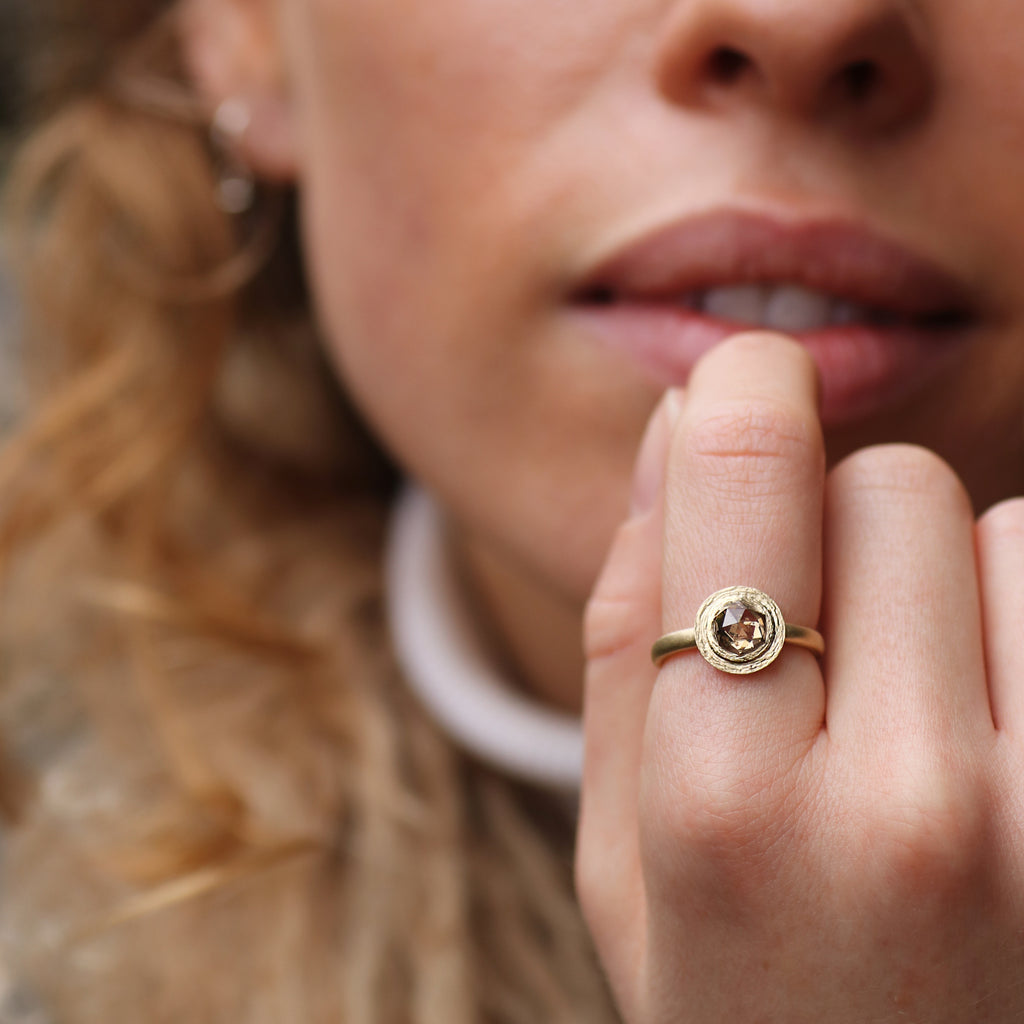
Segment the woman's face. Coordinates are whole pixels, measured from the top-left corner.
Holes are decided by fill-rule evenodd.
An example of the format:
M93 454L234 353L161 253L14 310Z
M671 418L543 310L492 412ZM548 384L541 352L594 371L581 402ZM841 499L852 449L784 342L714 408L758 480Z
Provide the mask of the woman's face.
M324 333L353 398L391 451L442 498L471 544L573 606L583 603L627 503L630 469L645 420L666 385L683 382L696 356L716 340L749 321L782 327L806 340L820 364L830 460L869 443L908 439L929 446L953 463L981 507L1024 488L1024 187L1024 4L1009 0L737 0L288 0L280 5L310 267Z

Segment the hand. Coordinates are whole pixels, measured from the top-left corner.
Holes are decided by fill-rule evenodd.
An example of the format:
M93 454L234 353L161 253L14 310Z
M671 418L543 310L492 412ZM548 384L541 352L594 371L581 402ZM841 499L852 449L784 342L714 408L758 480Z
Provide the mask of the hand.
M620 1007L628 1024L776 1024L906 1021L946 1024L1024 1019L1024 500L1005 502L975 522L965 490L947 464L923 449L895 444L860 450L825 476L814 367L800 345L761 332L731 339L708 354L695 369L685 396L669 395L651 421L638 464L634 515L620 528L587 610L586 752L577 863L580 900ZM706 595L733 584L752 585L776 598L788 622L821 628L827 643L824 659L788 644L774 665L750 677L713 670L696 652L676 654L655 670L648 656L653 639L690 624Z

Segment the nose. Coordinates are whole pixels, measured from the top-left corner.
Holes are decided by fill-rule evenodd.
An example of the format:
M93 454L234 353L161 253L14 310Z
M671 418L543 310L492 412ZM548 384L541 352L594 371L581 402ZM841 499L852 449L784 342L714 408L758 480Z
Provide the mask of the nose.
M842 127L876 132L904 128L928 108L935 80L928 54L926 27L917 15L914 0L676 0L659 40L656 70L658 89L676 105L720 109L732 106L761 106L779 115L839 123Z

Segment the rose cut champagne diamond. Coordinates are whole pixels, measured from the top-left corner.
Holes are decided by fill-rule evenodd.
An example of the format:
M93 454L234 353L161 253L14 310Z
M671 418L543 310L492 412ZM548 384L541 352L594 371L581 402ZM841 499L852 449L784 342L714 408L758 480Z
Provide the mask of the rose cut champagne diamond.
M767 625L763 616L744 604L737 602L730 604L716 616L714 623L717 638L723 649L739 655L755 652L765 644L767 637Z
M776 659L786 638L786 625L778 605L764 592L748 586L732 586L710 595L698 609L693 632L695 645L706 661L714 667L731 674L748 674L760 671Z

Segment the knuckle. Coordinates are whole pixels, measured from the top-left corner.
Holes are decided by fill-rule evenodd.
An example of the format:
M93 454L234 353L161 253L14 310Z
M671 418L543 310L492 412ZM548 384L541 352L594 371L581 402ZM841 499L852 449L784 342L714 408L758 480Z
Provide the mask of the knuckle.
M708 754L698 765L688 756L680 763L666 765L644 795L647 847L677 850L684 846L707 873L708 881L716 880L739 897L757 892L766 877L774 873L806 811L793 767L777 763L774 758L759 758L719 752L719 756ZM723 748L734 748L743 738L723 739Z
M794 469L802 473L809 467L816 471L824 458L818 428L794 407L778 400L758 399L723 403L713 412L692 423L686 435L686 455L697 464L705 482L726 492L742 493L744 501L749 501L752 491L763 493L790 488Z
M916 782L903 786L900 794L888 802L884 824L870 830L866 842L876 842L879 835L885 836L883 860L887 884L916 901L926 897L941 899L947 894L964 889L985 873L986 836L989 824L984 800L980 799L978 787L948 769L919 765Z
M751 854L765 834L764 821L767 816L760 806L759 793L753 791L750 779L720 778L706 783L686 801L678 806L674 822L676 828L691 844L712 854L712 859L721 861Z
M583 611L583 654L588 661L596 661L615 654L638 643L648 644L650 625L646 612L647 608L641 588L648 581L646 564L636 549L641 538L637 536L638 525L636 520L629 520L618 528L609 555Z
M860 449L845 458L832 472L832 486L840 486L845 493L856 492L886 496L899 496L901 500L917 498L930 502L938 499L959 505L970 513L970 500L964 486L952 468L938 455L923 447L910 444L887 444Z
M583 653L587 662L597 662L639 645L646 648L650 641L650 625L638 602L627 595L619 595L600 593L592 596L585 605L583 623Z
M660 842L642 840L644 859L660 877L670 879L675 886L700 891L737 909L752 909L759 904L780 872L787 859L785 837L794 831L794 821L779 819L770 821L741 802L709 801L681 810L674 823L675 842L666 842L663 834Z
M761 398L753 400L734 400L720 404L715 410L692 423L688 432L689 452L699 458L733 460L786 458L804 455L810 450L813 432L806 420L795 408L782 401Z

